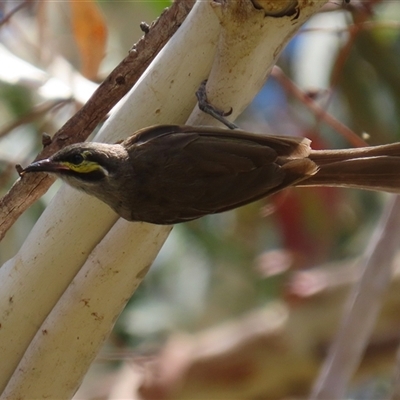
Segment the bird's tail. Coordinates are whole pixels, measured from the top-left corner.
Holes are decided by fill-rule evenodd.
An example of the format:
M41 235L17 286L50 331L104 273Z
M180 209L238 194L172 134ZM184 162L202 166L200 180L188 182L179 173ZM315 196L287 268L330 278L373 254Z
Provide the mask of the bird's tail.
M308 158L314 162L318 168L317 172L298 183L297 186L335 186L384 191L395 193L400 193L400 143L393 144L361 148L341 150L312 150Z

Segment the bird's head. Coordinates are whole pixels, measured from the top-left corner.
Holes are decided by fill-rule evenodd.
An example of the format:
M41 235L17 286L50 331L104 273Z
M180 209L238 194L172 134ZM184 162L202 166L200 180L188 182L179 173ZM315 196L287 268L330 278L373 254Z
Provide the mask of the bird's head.
M65 180L71 185L87 191L87 187L109 179L115 173L124 157L122 146L97 143L80 143L68 146L48 158L34 162L20 172L20 176L33 172L45 172L54 174Z
M68 146L48 158L34 162L27 167L19 172L21 177L28 173L41 172L45 172L53 174L62 179L73 187L96 197L106 203L122 216L127 219L131 219L131 212L121 203L121 195L124 199L124 191L121 191L121 187L125 188L124 182L125 176L130 174L129 163L127 163L128 154L124 146L117 144L89 143L80 143Z

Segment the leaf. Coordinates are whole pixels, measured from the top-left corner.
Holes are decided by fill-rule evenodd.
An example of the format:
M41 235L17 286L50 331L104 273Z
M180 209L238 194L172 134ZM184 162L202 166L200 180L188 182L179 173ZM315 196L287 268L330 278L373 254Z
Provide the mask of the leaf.
M87 0L83 2L79 1L70 0L71 14L71 21L73 33L81 58L81 73L89 79L95 80L97 77L100 64L104 57L107 38L107 28L104 17L99 7L94 0Z

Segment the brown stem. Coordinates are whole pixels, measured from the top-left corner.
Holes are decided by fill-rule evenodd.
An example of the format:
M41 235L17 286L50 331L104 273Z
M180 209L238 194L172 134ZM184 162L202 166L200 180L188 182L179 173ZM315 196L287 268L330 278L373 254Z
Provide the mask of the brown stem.
M42 103L34 107L30 112L16 120L8 124L0 129L0 138L7 135L9 133L14 129L20 126L31 122L36 120L37 118L55 108L71 102L74 99L53 99L55 100L50 100Z
M333 128L338 132L351 144L356 147L362 147L368 144L363 140L354 132L330 114L326 112L326 110L317 104L311 97L306 94L287 77L280 68L275 66L272 72L272 76L277 79L287 92L291 94L307 106L314 114L317 118L322 120Z

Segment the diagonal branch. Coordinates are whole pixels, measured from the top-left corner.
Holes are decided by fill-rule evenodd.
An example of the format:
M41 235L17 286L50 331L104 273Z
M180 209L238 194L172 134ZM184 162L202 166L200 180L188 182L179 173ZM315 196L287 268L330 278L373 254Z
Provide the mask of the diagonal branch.
M349 297L346 309L337 335L332 345L319 377L315 385L310 399L316 400L345 398L347 385L359 364L378 316L384 295L390 282L392 264L397 251L400 238L400 197L394 196L387 204L378 226L367 247L362 267L363 271L361 280L355 284Z

